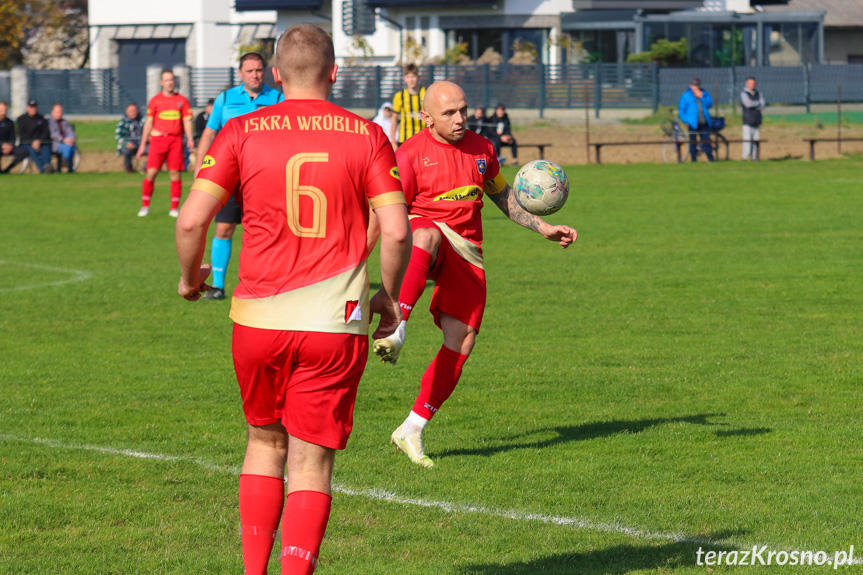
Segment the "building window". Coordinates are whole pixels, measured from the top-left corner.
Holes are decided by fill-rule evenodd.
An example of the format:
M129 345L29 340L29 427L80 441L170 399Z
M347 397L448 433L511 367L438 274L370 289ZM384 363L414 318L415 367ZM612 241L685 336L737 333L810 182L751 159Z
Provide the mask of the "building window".
M467 43L467 55L475 62L480 59L485 63L506 63L511 61L518 63L540 62L544 60L548 42L548 29L530 28L506 29L455 29L446 31L448 47L452 47L459 43Z

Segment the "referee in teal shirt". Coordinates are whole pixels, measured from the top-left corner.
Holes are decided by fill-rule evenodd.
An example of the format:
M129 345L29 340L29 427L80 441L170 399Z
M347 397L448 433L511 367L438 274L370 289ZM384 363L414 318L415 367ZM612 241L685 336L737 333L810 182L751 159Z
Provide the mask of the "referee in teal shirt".
M196 178L207 152L217 133L224 125L230 119L282 101L284 97L281 91L272 88L264 84L264 58L258 53L246 53L239 60L239 74L242 84L224 91L217 97L198 146L196 154L198 165L195 174ZM237 225L241 222L241 211L232 194L227 204L215 215L216 229L211 248L211 260L213 276L212 287L202 298L210 300L225 300L225 277L232 250L232 238Z

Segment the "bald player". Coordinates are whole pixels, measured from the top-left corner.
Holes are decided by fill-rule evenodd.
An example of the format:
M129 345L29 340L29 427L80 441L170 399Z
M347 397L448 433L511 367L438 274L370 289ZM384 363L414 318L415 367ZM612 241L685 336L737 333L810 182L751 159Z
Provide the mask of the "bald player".
M411 219L413 242L411 258L398 298L405 318L394 333L374 341L374 351L384 362L396 363L405 339L405 328L413 308L423 292L427 278L433 279L435 285L430 308L434 321L443 332L443 344L420 380L420 391L407 418L392 434L391 441L415 463L425 467L433 467L433 461L424 454L422 435L424 428L454 390L479 332L486 300L486 283L481 247L483 238L481 212L485 195L512 221L536 232L566 248L578 238L576 230L564 225L551 225L520 207L510 187L500 173L497 156L491 142L466 128L467 102L464 92L458 85L446 81L433 83L427 90L421 115L427 127L400 147L396 156ZM369 244L374 245L377 234L373 221L369 231Z
M331 478L336 450L344 449L352 429L352 416L357 389L368 355L368 329L372 312L382 316L374 338L393 332L401 319L397 297L410 252L410 228L392 146L379 126L326 101L337 76L332 40L325 31L308 23L286 30L277 43L274 77L284 90L285 101L226 121L208 151L177 222L176 239L182 274L177 291L188 300L195 301L209 288L204 282L210 266L201 267L209 223L231 195L236 196L245 229L239 268L240 282L232 296L233 358L248 427L248 445L238 484L245 575L265 575L276 531L282 522L281 574L309 574L314 571L331 509ZM367 235L370 207L381 228L381 289L369 302Z

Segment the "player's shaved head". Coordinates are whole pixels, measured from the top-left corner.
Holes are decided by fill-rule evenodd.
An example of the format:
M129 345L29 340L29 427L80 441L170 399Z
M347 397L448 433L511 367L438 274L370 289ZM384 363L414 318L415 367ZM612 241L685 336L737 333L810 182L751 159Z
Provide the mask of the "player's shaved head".
M440 81L432 84L427 88L423 104L422 116L434 138L440 141L453 144L461 140L465 133L465 124L467 117L467 101L466 96L462 88L456 84L448 81Z
M276 50L276 64L283 83L297 87L309 87L327 82L335 61L334 48L332 40L329 34L319 27L311 24L300 24L284 32L279 39Z

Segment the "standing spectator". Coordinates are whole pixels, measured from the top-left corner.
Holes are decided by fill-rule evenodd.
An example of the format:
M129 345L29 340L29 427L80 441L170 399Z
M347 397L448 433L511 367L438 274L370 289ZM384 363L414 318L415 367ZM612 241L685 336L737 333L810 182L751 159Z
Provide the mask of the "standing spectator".
M38 102L34 99L30 99L26 107L26 113L20 116L17 121L19 138L21 147L29 153L30 157L37 167L40 173L53 173L51 162L51 135L47 119L38 112Z
M17 165L29 156L27 151L16 145L16 138L15 123L7 117L8 111L8 103L4 101L0 101L0 159L4 156L12 156L12 162L5 168L0 170L0 174L4 174L8 173Z
M223 92L216 98L199 142L197 146L196 159L198 166L195 171L197 176L206 157L207 152L217 133L230 119L282 101L284 97L282 93L266 85L263 80L264 74L264 59L259 53L246 53L239 59L239 73L241 84ZM204 296L205 300L225 300L226 273L232 251L232 239L237 226L242 221L242 212L233 195L215 217L216 229L211 246L211 259L213 275L213 286Z
M393 112L393 105L389 102L385 102L379 109L372 121L381 127L385 134L390 138L393 136L393 125L394 121ZM391 144L394 140L390 139Z
M51 116L48 121L52 142L52 152L60 155L60 162L57 168L58 172L62 171L62 166L65 164L69 173L74 172L74 158L77 151L76 143L77 139L74 127L63 117L64 109L62 104L57 103L52 106Z
M206 289L207 266L201 267L209 223L229 196L236 195L242 207L246 238L240 260L240 283L234 293L231 316L234 322L232 353L248 428L248 444L238 484L243 559L246 575L265 575L276 533L281 521L281 573L305 575L315 571L332 504L332 473L336 450L344 449L350 435L357 388L368 357L368 329L372 312L381 316L377 333L393 331L401 318L397 296L411 248L410 227L392 147L383 132L374 124L327 101L337 74L332 38L323 29L303 23L285 32L277 41L274 77L284 91L286 101L228 121L214 140L177 222L176 237L181 270L178 293L192 302ZM374 210L382 230L380 289L369 303L366 235L369 211Z
M398 121L393 123L389 139L395 143L393 147L397 148L409 138L418 133L425 127L421 116L421 112L427 88L419 86L419 70L415 64L409 64L404 67L403 78L406 88L396 93L393 99L393 110L398 115ZM395 135L398 127L398 136Z
M512 134L510 120L506 111L506 107L503 103L499 103L496 108L494 117L491 119L495 124L495 130L498 138L498 142L496 150L501 165L504 164L501 148L506 145L511 148L513 156L512 165L518 165L518 152L517 143Z
M115 128L114 136L117 143L117 154L123 157L125 171L130 174L135 172L132 161L140 145L142 137L143 123L140 117L138 106L133 103L127 106L124 117L119 120Z
M697 162L698 146L698 140L700 137L701 148L710 162L714 162L711 139L712 120L708 109L712 107L712 98L706 90L702 90L700 79L696 77L692 79L688 90L683 93L679 101L679 118L689 128L689 141L690 157L693 162Z
M210 98L207 103L204 110L195 117L194 124L194 141L196 150L201 139L214 106L215 99Z
M148 154L145 177L142 186L142 206L138 213L139 217L147 216L156 178L166 160L170 181L170 205L169 216L177 218L182 189L180 173L184 167L183 135L185 132L188 148L194 148L191 106L185 97L175 92L176 80L172 71L163 69L160 79L161 92L152 98L148 104L147 115L137 156L142 157L147 149Z
M743 150L742 154L743 160L759 161L760 157L760 126L762 122L762 110L767 106L762 93L756 89L756 79L750 76L746 79L745 86L740 96L742 105L743 127Z

